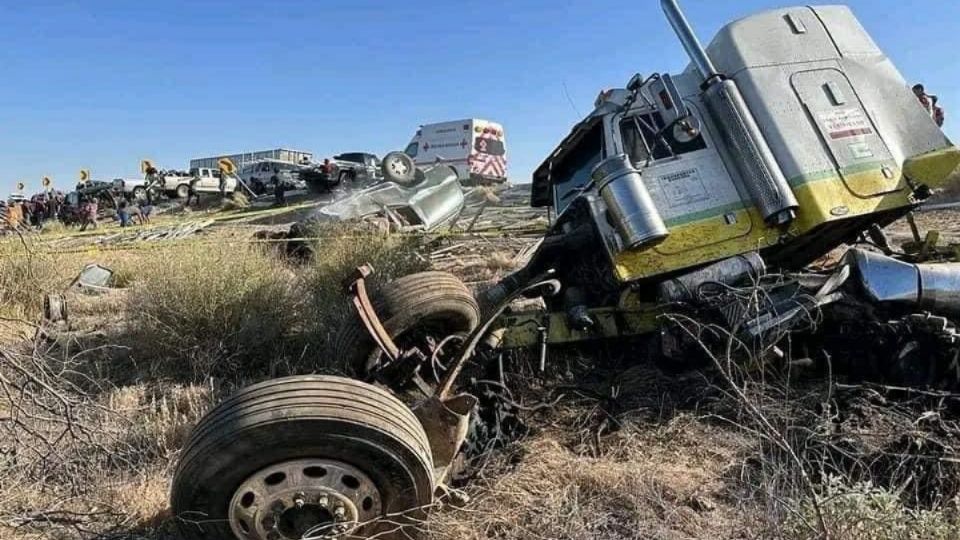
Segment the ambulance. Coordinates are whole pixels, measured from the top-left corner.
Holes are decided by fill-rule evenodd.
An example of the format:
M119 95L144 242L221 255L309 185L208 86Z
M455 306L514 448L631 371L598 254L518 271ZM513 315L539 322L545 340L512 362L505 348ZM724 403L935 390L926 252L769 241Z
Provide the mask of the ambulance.
M475 118L422 125L406 148L405 153L410 156L419 168L439 163L450 165L456 169L462 183L469 185L503 183L507 178L507 164L504 131L500 124L485 120Z

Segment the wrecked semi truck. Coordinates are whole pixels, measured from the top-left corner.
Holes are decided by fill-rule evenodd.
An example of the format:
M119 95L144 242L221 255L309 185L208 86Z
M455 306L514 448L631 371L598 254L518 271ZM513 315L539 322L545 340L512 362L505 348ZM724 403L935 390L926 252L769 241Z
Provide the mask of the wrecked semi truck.
M505 348L535 347L543 365L550 344L637 336L637 357L682 364L709 346L709 336L691 335L672 313L703 321L741 343L773 343L792 330L806 332L812 343L825 333L841 333L881 370L914 378L917 384L940 384L956 378L954 317L960 310L960 265L921 263L919 253L896 252L885 242L882 227L908 214L936 188L957 180L960 155L917 102L903 78L845 6L783 8L750 16L725 26L704 51L673 0L661 0L664 11L692 62L682 74L634 76L624 88L602 92L590 114L575 126L534 173L531 203L557 212L548 231L527 264L476 299L456 277L439 271L413 274L382 286L372 298L366 287L370 268L360 268L349 289L357 316L337 336L339 352L368 382L333 376L306 376L271 380L240 391L201 419L182 455L172 489L172 506L189 538L292 540L306 534L319 538L410 538L449 478L477 401L457 382L468 361L478 365ZM817 272L809 264L836 248L865 237L881 249L851 248L840 262ZM546 309L510 309L520 297L542 297Z

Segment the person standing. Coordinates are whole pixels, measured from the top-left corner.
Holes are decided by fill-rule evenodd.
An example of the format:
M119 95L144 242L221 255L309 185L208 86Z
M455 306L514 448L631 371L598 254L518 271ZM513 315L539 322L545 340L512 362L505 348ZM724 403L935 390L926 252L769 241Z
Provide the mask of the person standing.
M221 170L219 173L219 181L218 188L220 192L222 199L226 197L226 193L227 177L225 172Z
M270 181L273 187L276 202L277 206L285 204L285 193L286 187L278 168L274 168Z
M23 220L23 209L21 203L15 202L7 206L7 220L8 224L11 229L17 229L21 224Z
M924 85L919 83L912 86L912 91L917 98L921 105L933 119L937 126L942 127L944 122L944 111L938 104L938 96L926 94Z
M144 198L138 201L138 205L140 213L140 218L141 224L149 223L151 214L153 209L153 193L151 189L147 189Z
M129 203L125 200L122 200L118 205L117 210L117 214L120 226L121 227L127 227L131 225L130 214L127 207Z
M159 189L162 185L159 170L151 164L145 169L145 187L148 192L154 189Z
M88 226L95 230L98 226L97 220L98 206L97 198L85 198L81 204L82 223L79 231L85 231Z
M197 189L197 185L199 182L199 178L195 177L190 180L188 190L188 195L186 205L188 207L190 206L191 202L195 197L196 200L196 206L199 207L200 203L200 197L199 193Z
M49 211L50 219L59 219L60 214L60 210L63 204L63 194L59 191L51 191L49 202Z
M321 178L324 184L324 188L330 190L333 185L333 180L336 169L335 164L331 162L329 158L325 158L321 166Z

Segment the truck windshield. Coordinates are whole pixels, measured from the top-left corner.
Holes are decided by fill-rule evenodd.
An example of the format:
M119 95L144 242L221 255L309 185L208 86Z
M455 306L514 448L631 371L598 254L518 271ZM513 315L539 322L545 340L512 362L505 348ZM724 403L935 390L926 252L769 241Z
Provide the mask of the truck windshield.
M364 154L360 153L346 153L335 156L335 159L345 161L353 162L361 164L365 162L364 158Z
M569 203L575 199L581 188L589 182L589 175L594 166L601 161L603 151L602 122L597 122L571 150L561 159L553 164L550 176L553 186L555 199L554 205L558 213L563 211Z
M411 142L404 151L407 155L413 158L417 157L419 146L419 142Z

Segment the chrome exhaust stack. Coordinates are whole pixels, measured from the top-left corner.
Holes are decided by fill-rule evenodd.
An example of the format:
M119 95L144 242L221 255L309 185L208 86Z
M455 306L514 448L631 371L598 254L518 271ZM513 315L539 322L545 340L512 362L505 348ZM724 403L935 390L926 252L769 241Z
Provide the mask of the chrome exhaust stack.
M704 79L702 86L704 101L733 157L734 165L739 172L754 203L767 223L774 225L785 225L794 219L799 205L775 157L735 82L720 73L699 41L681 10L676 0L661 0L661 7L696 69Z
M666 16L691 60L693 64L706 82L712 78L721 75L715 67L712 61L700 43L696 35L686 19L676 0L661 0L661 6Z

